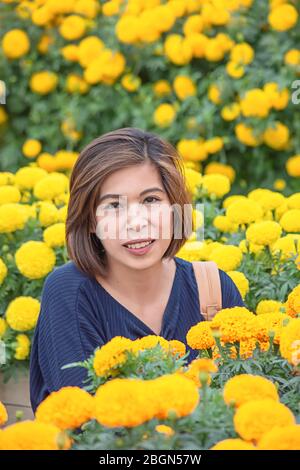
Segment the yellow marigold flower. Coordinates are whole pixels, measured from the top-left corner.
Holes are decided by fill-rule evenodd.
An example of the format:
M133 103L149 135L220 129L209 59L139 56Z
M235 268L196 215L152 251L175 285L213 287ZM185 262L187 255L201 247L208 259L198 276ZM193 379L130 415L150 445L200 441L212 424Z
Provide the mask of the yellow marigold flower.
M230 56L230 60L238 64L246 65L251 63L253 61L254 57L254 50L249 44L244 42L245 43L241 43L234 45L235 46L231 49Z
M165 54L171 62L177 65L183 65L188 64L191 60L193 56L193 49L191 44L188 39L178 34L169 34L166 39L164 43L164 52Z
M115 33L119 41L126 44L133 44L138 41L139 37L140 25L139 19L133 15L123 15L117 22L115 28Z
M215 104L219 104L222 102L221 97L221 92L217 85L215 84L211 84L209 87L208 92L208 96L210 100L211 101Z
M0 426L3 426L6 422L8 419L8 417L6 409L2 402L0 400Z
M42 200L49 200L63 193L68 191L69 187L69 180L67 176L61 173L57 173L55 172L38 181L35 185L33 191L35 197Z
M173 355L178 354L179 357L182 357L186 352L186 348L185 344L178 340L170 340L169 343L171 350L171 351Z
M37 46L38 51L42 54L46 54L48 52L49 48L50 45L54 43L54 38L46 34L44 34L41 38Z
M246 295L249 291L249 282L245 275L241 272L237 271L228 271L227 273L233 281L238 289L243 299L244 299Z
M80 75L76 74L69 74L66 79L66 84L65 86L66 90L70 93L79 93L83 94L87 92L89 90L90 86ZM70 120L64 120L61 127L62 132L66 135L68 130L70 131L69 132L74 129L73 128L70 130L69 129L70 125L69 126Z
M79 60L79 56L78 53L79 49L77 45L73 44L70 44L60 49L60 51L62 55L65 59L69 61L76 62Z
M215 344L215 340L212 333L211 326L211 322L207 321L202 321L197 324L191 327L186 335L186 339L189 346L194 349L201 350L211 349Z
M220 137L215 137L205 141L204 145L208 153L211 154L219 152L223 147L224 145L223 139Z
M220 40L216 37L212 37L214 38L208 38L208 40L205 44L204 53L206 60L213 62L216 62L221 60L224 58L225 52L222 47Z
M0 317L0 338L2 338L3 337L5 333L7 328L7 324L4 318Z
M285 201L285 197L281 194L267 189L261 188L257 188L257 189L250 191L248 195L248 198L256 201L265 209L265 211L269 210L273 210L277 208L282 205Z
M78 15L69 15L63 19L59 27L59 32L64 39L69 40L74 40L78 39L83 36L86 30L87 24L85 19Z
M229 61L226 65L226 71L230 77L237 79L241 78L245 73L245 70L243 66L233 61Z
M211 327L219 330L221 334L221 338L224 343L232 343L256 337L257 333L257 329L256 316L251 313L246 307L234 307L220 310L214 317L211 323Z
M300 209L300 192L296 193L295 193L288 197L287 202L289 210L290 209Z
M22 244L20 248L16 251L15 256L15 261L18 269L22 275L30 279L39 279L44 277L52 271L55 265L56 259L55 252L42 241L29 241Z
M21 57L28 53L30 46L30 40L26 32L20 29L15 28L9 31L3 36L2 43L2 49L6 57L10 59L16 59Z
M295 424L295 419L292 412L284 405L272 399L260 399L258 400L248 401L238 408L234 417L234 424L236 432L244 439L247 441L252 441L257 442L267 432L276 427L282 427Z
M74 13L77 13L91 19L95 18L98 12L99 12L100 6L96 0L77 0L75 4L73 9Z
M146 349L155 347L158 343L162 346L161 347L167 351L169 351L169 341L168 341L164 338L158 335L147 335L145 336L137 339L131 342L131 350L134 352L138 352Z
M286 181L285 180L281 178L277 178L274 182L273 186L276 190L280 191L284 189L285 189L286 185Z
M31 16L31 19L33 23L39 26L48 26L48 23L53 19L55 15L55 11L53 11L45 5L44 5L39 8L34 9Z
M189 365L188 369L184 372L184 376L192 380L198 387L202 387L202 381L204 380L208 386L211 382L211 378L210 373L214 373L218 371L218 368L212 359L204 358L200 358L198 359L194 359Z
M59 220L59 211L54 204L46 201L39 201L41 202L35 204L38 209L39 213L38 217L40 223L43 227L52 225L58 222Z
M266 129L263 135L264 141L266 145L275 150L282 150L286 148L289 141L290 134L289 132L289 128L283 124L279 122L276 122L275 125Z
M248 146L255 147L260 145L263 141L263 137L261 134L257 135L255 134L254 129L248 126L243 123L240 123L235 126L235 133L238 140L244 144Z
M16 186L4 185L0 187L0 205L10 203L16 203L20 202L21 198L21 194L19 190Z
M206 190L209 195L214 195L218 198L222 197L230 191L231 187L229 178L227 176L216 173L214 174L207 174L202 177L202 187Z
M290 29L294 27L298 20L298 14L297 10L293 5L289 4L282 4L271 10L268 17L268 20L272 28L278 31L285 31Z
M255 222L259 220L263 217L263 210L260 204L252 200L237 200L235 201L227 207L226 212L227 217L234 223L241 224L250 224L251 222Z
M21 204L15 203L9 203L0 205L0 233L9 233L13 232L17 230L22 230L25 226L28 216Z
M204 173L207 174L216 174L216 173L224 175L228 177L232 184L235 179L236 173L233 167L229 165L223 164L219 162L210 162L205 168Z
M300 315L300 284L299 284L289 293L285 306L287 315L291 316L292 317L296 317L299 313Z
M233 202L240 201L246 201L248 200L246 196L242 195L231 195L233 196L229 196L223 200L223 206L226 210Z
M40 310L40 304L39 300L29 296L19 296L10 302L7 308L6 313L6 319L9 326L13 329L19 331L25 331L32 330L36 325Z
M274 343L279 345L282 329L286 324L289 320L289 316L282 313L274 313L266 313L257 317L257 322L258 330L257 337L260 342L268 342L271 334L274 335Z
M13 185L15 182L15 174L14 174L10 172L0 172L0 186L5 185Z
M101 424L108 427L124 426L129 427L134 427L140 425L154 417L157 409L157 405L153 396L151 396L152 389L151 385L152 381L143 381L142 379L122 378L116 378L107 382L99 387L95 395L95 418Z
M232 223L227 216L221 215L219 215L215 217L213 221L213 226L215 227L222 232L229 233L237 232L238 230L238 226Z
M180 373L175 373L162 376L152 380L151 382L149 391L155 404L156 411L154 416L159 419L167 419L169 412L174 412L178 418L186 416L192 413L197 407L199 400L198 388L194 382ZM146 386L149 381L143 382Z
M62 207L57 211L57 213L58 221L66 223L67 214L68 206L66 205Z
M39 181L46 176L47 176L47 172L41 168L34 167L24 166L17 171L15 177L15 183L21 190L28 189L33 189L34 185Z
M167 436L170 436L174 434L175 432L170 426L164 425L156 425L155 428L156 431L163 434Z
M246 231L246 238L249 242L260 245L269 245L273 243L279 239L281 235L282 231L281 227L277 222L273 221L260 221L262 222L257 222L250 225Z
M139 89L141 85L141 81L140 77L134 75L130 73L126 74L122 77L121 82L122 85L127 91L132 92L133 92Z
M256 309L256 314L258 315L268 313L279 313L284 309L284 305L283 303L278 301L265 299L266 300L262 300L257 304Z
M118 14L120 10L121 6L120 2L110 1L103 4L102 5L102 14L105 16L113 16Z
M298 49L292 49L288 51L287 51L284 56L284 60L285 64L292 66L295 66L300 65L300 50Z
M181 139L177 144L177 148L179 152L185 160L190 161L202 161L206 159L208 155L204 143L201 139Z
M222 441L219 442L209 449L212 450L256 450L256 447L250 443L238 438L233 438L231 439L226 439Z
M294 155L294 156L289 158L286 163L286 170L289 175L293 177L299 177L300 175L300 154L298 155Z
M97 58L104 49L105 45L103 41L97 36L89 36L80 41L77 52L79 62L82 67L86 67L90 64Z
M187 76L181 75L177 75L179 76L176 76L173 82L173 87L175 91L176 94L180 100L184 100L189 97L192 96L196 95L196 88L195 84L191 78Z
M37 421L55 425L62 430L73 429L79 427L86 422L92 419L94 414L94 401L92 395L79 387L71 386L67 386L53 392L42 401L37 408L36 413L36 417Z
M291 209L284 213L279 222L283 229L287 232L300 232L300 209Z
M233 403L237 408L245 403L253 400L264 399L268 398L279 402L279 397L276 386L269 380L264 377L251 374L240 374L242 375L237 375L228 380L224 387L223 392L224 401L228 404Z
M45 70L41 72L37 72L32 75L30 79L30 87L33 92L43 95L45 95L53 91L56 87L58 82L58 78L56 74L53 72Z
M194 261L200 260L199 251L204 243L201 241L195 240L193 241L188 241L180 248L176 254L177 257L184 259L191 262Z
M243 256L242 252L239 247L231 245L223 245L223 246L215 248L211 253L209 260L216 262L219 268L225 271L231 271L235 270L240 266Z
M42 147L41 142L36 139L27 139L24 143L22 147L22 151L25 157L29 158L33 158L37 156L41 151Z
M286 426L278 428L274 428L264 434L258 443L258 450L300 450L300 425L295 424L295 425Z
M176 114L176 111L173 105L166 103L165 103L158 106L155 111L153 117L155 124L160 127L166 127L170 126L175 118Z
M71 441L67 435L62 433L60 429L54 425L42 423L37 421L31 421L27 420L9 426L0 432L0 450L58 450L62 449L66 450L71 447Z
M15 359L20 360L24 360L28 358L30 350L30 340L28 336L24 334L18 334L16 338L17 344L14 355Z
M125 362L126 358L126 351L130 351L132 347L132 340L121 336L116 336L108 342L96 350L93 361L93 365L96 375L99 376L105 377L109 375L115 375L118 373L117 368Z
M60 150L55 153L54 159L55 157L56 169L59 170L72 169L78 157L78 152L74 152L62 150ZM81 133L75 130L72 122L68 121L64 121L67 127L67 135L74 140L76 140L81 137ZM57 196L60 197L64 197L68 196L64 193L62 193Z
M159 80L153 84L153 90L155 95L160 97L165 96L171 93L172 89L168 81L166 80Z
M246 92L244 98L240 101L241 110L242 114L247 117L267 117L271 108L271 103L269 98L267 94L261 89L256 88Z
M50 247L55 247L64 246L66 243L65 231L66 231L65 223L58 223L51 226L50 226L44 230L43 235L44 242Z
M186 184L189 191L193 194L197 191L200 186L202 182L202 174L197 171L192 169L185 166L184 167L184 175Z
M239 103L232 103L232 104L225 106L221 109L221 117L226 121L231 121L237 118L240 114L240 107Z
M273 108L277 110L281 110L286 108L288 104L289 100L289 92L287 88L285 88L281 90L278 89L278 84L275 82L271 82L266 84L265 84L263 89L266 94L269 98L270 101Z
M300 364L300 318L293 318L282 330L281 334L280 343L280 352L283 358L284 358L291 364L296 366Z
M293 256L298 253L300 246L300 242L296 243L297 241L295 237L295 239L291 238L290 234L283 237L282 237L278 240L272 245L271 246L271 250L273 254L281 253L281 260L283 260L289 258ZM296 237L296 233L295 236Z

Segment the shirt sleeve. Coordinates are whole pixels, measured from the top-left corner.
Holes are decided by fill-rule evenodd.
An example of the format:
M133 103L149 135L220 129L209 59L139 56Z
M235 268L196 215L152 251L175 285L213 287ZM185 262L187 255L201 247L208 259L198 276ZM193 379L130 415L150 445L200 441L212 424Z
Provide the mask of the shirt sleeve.
M244 303L240 293L235 283L225 271L219 269L220 279L221 283L222 297L222 308L229 308L237 306L245 307L245 303Z
M92 319L96 316L90 300L85 293L81 283L76 279L67 279L60 270L51 272L47 277L42 290L40 313L34 335L30 359L30 396L33 412L44 398L52 392L66 386L76 386L83 387L87 374L86 368L77 367L61 370L63 365L88 359L96 347L105 343L104 337L101 333L101 328L95 331Z

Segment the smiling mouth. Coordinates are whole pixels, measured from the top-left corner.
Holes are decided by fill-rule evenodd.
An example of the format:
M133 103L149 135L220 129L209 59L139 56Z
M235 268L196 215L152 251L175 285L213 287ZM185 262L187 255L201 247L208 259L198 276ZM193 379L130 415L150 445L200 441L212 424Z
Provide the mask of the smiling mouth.
M155 240L152 240L149 242L141 244L141 246L136 247L133 245L139 245L139 243L126 244L122 245L127 248L132 249L140 250L146 248L155 242Z

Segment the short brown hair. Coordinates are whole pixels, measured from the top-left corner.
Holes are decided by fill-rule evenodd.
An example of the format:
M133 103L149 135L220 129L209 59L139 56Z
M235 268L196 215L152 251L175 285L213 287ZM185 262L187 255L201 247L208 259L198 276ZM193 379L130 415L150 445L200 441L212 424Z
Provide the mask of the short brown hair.
M95 139L82 150L73 168L70 179L70 196L66 224L66 242L68 254L80 270L93 277L106 275L106 256L101 242L95 233L90 232L96 228L96 214L101 187L104 179L117 170L134 165L150 162L155 165L160 174L164 188L168 195L171 205L175 204L182 209L180 219L182 238L175 239L174 235L168 248L162 258L173 257L183 245L192 233L185 228L191 226L192 220L192 212L183 208L192 204L192 196L185 183L183 160L175 148L167 141L153 133L131 127L127 127L108 132ZM176 223L176 209L175 207L174 228Z

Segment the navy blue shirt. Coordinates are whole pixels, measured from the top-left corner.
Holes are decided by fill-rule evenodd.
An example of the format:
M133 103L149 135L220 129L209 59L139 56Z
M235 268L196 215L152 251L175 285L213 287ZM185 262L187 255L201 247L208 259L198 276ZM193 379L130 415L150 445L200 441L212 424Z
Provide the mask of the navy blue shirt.
M41 297L41 308L33 340L30 359L30 395L33 411L46 396L62 387L72 385L82 387L87 371L80 367L61 370L62 365L87 359L92 355L95 349L118 335L124 336L134 340L143 336L156 334L140 319L127 309L102 287L96 279L82 272L72 260L54 269L45 279ZM197 356L198 352L187 345L186 334L191 327L204 319L200 312L197 282L195 277L192 263L175 256L176 272L170 296L163 317L160 335L168 340L176 339L182 341L190 353L187 360L189 362ZM223 270L219 270L222 293L222 308L245 305L235 284Z

